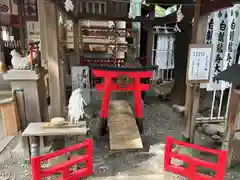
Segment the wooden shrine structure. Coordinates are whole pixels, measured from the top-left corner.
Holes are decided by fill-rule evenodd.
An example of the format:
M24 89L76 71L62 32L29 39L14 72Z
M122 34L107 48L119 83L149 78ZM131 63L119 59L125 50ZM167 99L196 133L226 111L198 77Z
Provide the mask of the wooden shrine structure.
M64 0L36 0L35 12L29 13L28 11L24 12L24 0L19 0L15 2L21 7L18 15L4 15L0 13L0 24L5 25L9 25L22 28L25 24L27 17L34 21L39 21L40 27L41 53L41 60L43 65L45 64L47 68L49 80L49 89L51 100L51 117L64 117L67 103L66 91L65 72L64 67L68 62L65 56L66 52L66 43L64 39L66 35L64 24L58 24L60 14L64 15L64 20L70 20L73 22L74 52L82 65L95 64L89 59L85 59L84 56L85 47L89 45L83 42L83 33L92 33L95 27L85 27L80 25L80 22L85 20L120 21L124 21L128 23L136 22L140 22L142 27L147 30L146 38L148 42L141 46L141 49L144 53L140 55L143 59L143 65L151 65L153 40L153 35L152 28L157 25L162 26L166 24L175 24L177 20L177 14L176 12L167 16L158 18L154 17L154 4L158 4L164 7L169 7L176 4L179 6L182 5L182 12L185 16L183 22L179 22L180 26L186 27L189 29L181 33L176 33L176 45L180 50L176 52L176 56L180 55L179 58L186 59L187 50L185 53L182 52L188 49L189 41L181 41L181 38L188 37L190 32L196 37L196 28L192 32L191 25L194 14L193 6L195 5L195 1L189 0L182 1L176 0L162 0L158 1L150 0L145 0L148 5L142 5L143 16L138 16L134 19L128 19L129 4L129 0L114 1L102 0L95 1L81 0L72 0L75 7L73 11L67 11L64 6ZM204 14L223 8L232 6L235 1L225 0L201 0L201 8L198 13L198 17ZM133 33L130 27L119 28L116 24L113 27L104 29L108 35L114 36L120 31L121 36L125 37L127 33ZM114 42L102 45L107 46L112 46L116 49L121 49L124 53L128 47L127 43L122 43L114 41ZM111 59L106 59L105 63L109 61L112 67L115 64L123 64L122 59L118 60L114 55ZM174 63L186 63L186 60ZM184 50L180 49L185 46ZM198 22L196 18L194 22ZM191 42L195 43L195 39ZM175 64L176 68L179 64ZM99 65L99 62L94 63Z

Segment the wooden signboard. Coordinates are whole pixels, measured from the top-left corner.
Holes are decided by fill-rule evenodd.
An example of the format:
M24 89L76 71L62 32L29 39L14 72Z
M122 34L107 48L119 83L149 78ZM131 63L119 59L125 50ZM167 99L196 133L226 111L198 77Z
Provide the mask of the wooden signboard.
M35 21L27 21L26 23L27 31L27 35L28 41L33 41L35 42L40 41L40 29L39 22Z
M194 84L195 83L205 83L209 82L211 65L212 55L212 45L206 44L190 44L189 47L189 52L188 56L189 60L188 59L187 78L187 82L190 83Z
M11 98L5 99L1 101L0 102L0 108L2 116L4 128L4 135L7 136L15 136L19 134L20 128L20 123L18 111L16 103L16 101L15 97Z
M72 76L72 91L74 91L76 89L81 88L82 90L82 95L87 104L91 103L90 102L90 82L89 71L89 67L87 66L72 66L71 72Z

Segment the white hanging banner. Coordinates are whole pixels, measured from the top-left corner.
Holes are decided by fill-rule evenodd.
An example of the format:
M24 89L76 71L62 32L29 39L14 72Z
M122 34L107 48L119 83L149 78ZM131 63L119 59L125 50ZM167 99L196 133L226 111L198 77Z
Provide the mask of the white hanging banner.
M239 42L238 41L239 31L237 31L237 28L239 28L239 20L238 15L239 17L238 11L235 6L230 8L228 8L228 22L227 26L228 28L227 33L227 37L226 50L223 62L223 70L227 69L228 67L232 65L235 60L235 56L237 48ZM221 89L223 90L230 87L230 83L224 81L223 80Z
M168 47L169 50L168 63L169 70L170 69L174 69L174 40L175 40L174 36L170 36L169 39L169 43L168 41L169 45L169 49Z
M173 69L174 67L174 36L166 35L158 35L157 39L157 43L155 59L155 63L159 68L160 69Z
M206 33L205 40L205 44L212 44L213 35L214 19L214 13L212 13L208 16L208 20ZM208 83L201 83L200 86L200 88L205 89L203 88L207 88Z
M227 35L226 37L227 31L227 21L228 15L227 10L221 10L219 11L214 13L214 24L213 37L212 41L213 47L212 59L210 75L210 81L207 86L207 90L210 91L217 90L221 90L222 86L221 85L221 81L217 81L215 77L216 77L216 75L222 71L223 67L223 61L226 49L226 41Z

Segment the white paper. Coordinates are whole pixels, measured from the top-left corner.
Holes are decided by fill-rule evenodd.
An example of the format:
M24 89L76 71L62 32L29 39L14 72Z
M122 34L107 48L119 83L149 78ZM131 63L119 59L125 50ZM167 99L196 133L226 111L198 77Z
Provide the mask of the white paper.
M227 9L223 9L225 10L221 10L214 13L214 27L212 43L213 45L213 51L211 67L210 76L210 81L207 86L207 91L221 90L222 88L222 81L217 81L215 80L215 76L219 74L218 73L222 72L223 68L223 61L226 50L227 30L228 29L227 24ZM225 23L226 27L227 28L223 29L221 28ZM223 50L220 53L219 49ZM219 37L222 36L221 38Z
M193 81L202 80L209 80L209 76L211 59L212 48L191 48L190 51L190 57L188 73L188 80L195 80Z
M155 63L158 67L160 69L173 69L174 67L174 36L166 35L158 35L157 39L157 43L155 59Z

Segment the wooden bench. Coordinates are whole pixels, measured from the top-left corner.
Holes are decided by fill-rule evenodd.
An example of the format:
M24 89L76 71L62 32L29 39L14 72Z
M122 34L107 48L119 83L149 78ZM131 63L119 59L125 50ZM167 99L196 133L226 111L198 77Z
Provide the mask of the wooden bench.
M47 136L86 136L86 131L87 133L86 127L86 123L85 121L81 121L78 127L59 128L45 128L43 127L47 124L44 122L34 122L29 124L22 134L22 136L30 137L31 141L31 147L35 146L35 152L36 152L35 156L39 155L40 153L40 137Z
M141 138L137 124L132 110L130 106L127 101L121 100L114 100L116 101L111 101L109 105L108 118L109 137L110 145L110 149L113 150L124 150L135 149L139 149L143 148L143 146Z

